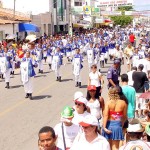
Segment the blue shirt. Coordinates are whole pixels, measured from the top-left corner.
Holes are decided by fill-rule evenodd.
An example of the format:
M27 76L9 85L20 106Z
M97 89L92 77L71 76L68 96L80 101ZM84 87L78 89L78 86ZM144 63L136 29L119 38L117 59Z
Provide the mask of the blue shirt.
M112 79L112 80L115 84L119 85L118 77L119 75L118 74L118 70L112 66L108 69L107 75L107 79ZM111 87L112 85L111 86L110 82L108 86Z

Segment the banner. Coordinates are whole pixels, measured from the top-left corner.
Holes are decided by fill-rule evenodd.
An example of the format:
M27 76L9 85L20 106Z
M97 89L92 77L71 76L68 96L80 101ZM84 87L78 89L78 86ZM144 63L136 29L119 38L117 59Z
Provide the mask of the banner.
M91 16L100 16L100 8L96 8L92 7L91 10Z
M91 7L89 6L83 6L83 9L84 15L90 16L91 14Z

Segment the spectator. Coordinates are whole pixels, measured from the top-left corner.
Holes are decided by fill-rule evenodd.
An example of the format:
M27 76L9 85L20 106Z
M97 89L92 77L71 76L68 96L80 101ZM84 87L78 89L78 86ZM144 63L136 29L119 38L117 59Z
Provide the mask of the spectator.
M38 147L39 145L39 150L62 150L56 146L55 143L57 138L56 136L53 128L48 126L44 126L46 127L41 128L38 135L39 136L38 145L39 143Z
M141 125L139 121L140 120L134 119L130 122L128 129L127 130L127 131L130 138L130 141L126 144L118 149L121 150L129 150L133 149L132 150L136 149L143 150L149 150L150 148L150 144L141 140L142 134L143 136L144 129Z
M148 82L148 79L146 75L147 74L142 71L144 67L141 63L138 68L138 71L135 71L133 74L133 82L134 80L133 87L135 88L136 92L136 118L142 117L142 118L144 117L143 110L146 109L145 102L142 98L139 98L140 95L145 92L144 85L147 80ZM139 110L141 110L141 113L139 117L139 114Z
M84 148L84 149L89 150L110 150L110 147L108 142L104 137L99 134L97 129L98 123L97 118L91 115L87 115L83 120L84 121L80 122L80 126L82 127L83 131L84 132L80 134L76 137L70 150L80 150Z

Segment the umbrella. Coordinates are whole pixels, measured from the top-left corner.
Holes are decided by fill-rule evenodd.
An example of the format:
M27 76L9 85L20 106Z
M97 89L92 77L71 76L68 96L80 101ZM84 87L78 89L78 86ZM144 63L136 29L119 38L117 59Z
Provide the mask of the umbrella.
M8 40L16 38L16 35L9 35L5 38Z
M31 42L35 41L37 39L36 36L36 35L31 34L27 36L26 39L27 40L29 40Z
M150 92L144 92L146 93L142 93L139 98L148 99L150 99Z

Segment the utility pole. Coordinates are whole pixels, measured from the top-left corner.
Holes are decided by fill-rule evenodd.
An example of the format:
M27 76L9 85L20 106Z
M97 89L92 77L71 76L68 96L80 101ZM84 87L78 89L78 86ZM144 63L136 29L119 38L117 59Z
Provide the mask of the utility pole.
M73 29L72 28L72 15L71 4L71 0L69 0L69 35L72 37L73 32L72 34L73 30L72 32Z
M14 4L13 15L13 21L15 21L15 14L16 4L16 0L14 0ZM15 23L13 23L13 34L15 34Z

